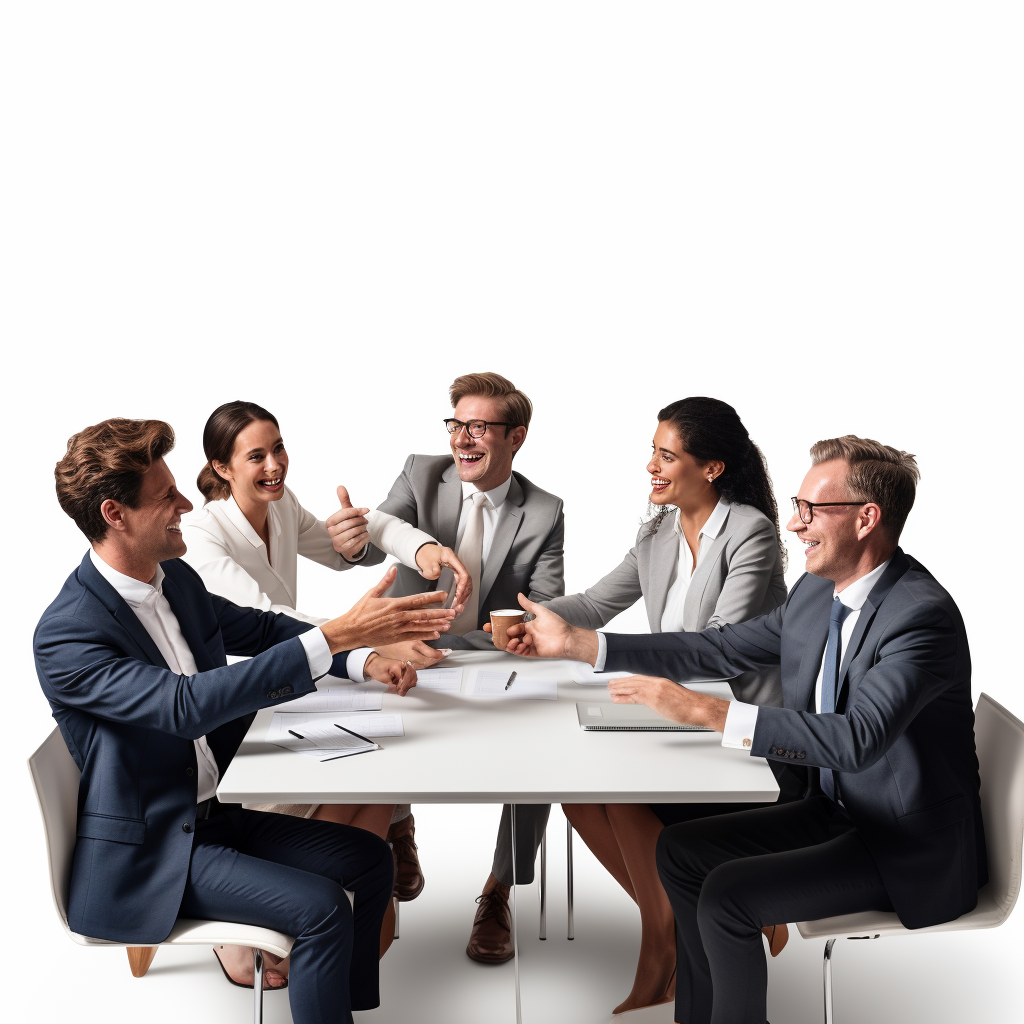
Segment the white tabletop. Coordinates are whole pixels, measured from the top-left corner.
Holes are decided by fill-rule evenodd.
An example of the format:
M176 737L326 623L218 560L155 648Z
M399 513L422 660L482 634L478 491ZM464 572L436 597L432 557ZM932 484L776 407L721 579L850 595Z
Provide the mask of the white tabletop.
M722 748L719 733L584 732L578 724L575 702L611 703L606 688L572 683L567 662L523 659L498 652L455 652L441 665L465 668L463 691L473 670L483 668L558 679L558 700L520 700L484 698L415 688L404 698L385 693L383 711L402 714L405 736L380 739L385 750L324 762L264 742L272 713L286 705L260 711L219 785L218 796L224 802L265 803L565 803L773 802L779 790L767 762L744 751ZM371 682L358 688L381 691L383 686Z

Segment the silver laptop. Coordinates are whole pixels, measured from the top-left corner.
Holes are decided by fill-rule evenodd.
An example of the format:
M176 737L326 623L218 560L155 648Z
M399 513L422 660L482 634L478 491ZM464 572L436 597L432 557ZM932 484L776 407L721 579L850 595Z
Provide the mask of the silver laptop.
M581 728L585 731L601 732L608 731L661 731L684 732L713 732L710 728L681 724L662 717L644 705L628 704L601 704L577 702L577 714Z

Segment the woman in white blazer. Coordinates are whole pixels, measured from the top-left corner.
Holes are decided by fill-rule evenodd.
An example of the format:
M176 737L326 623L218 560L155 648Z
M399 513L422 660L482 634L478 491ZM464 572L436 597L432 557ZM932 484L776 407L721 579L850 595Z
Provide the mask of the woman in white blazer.
M584 593L555 599L545 604L572 624L596 629L643 597L652 632L702 630L766 613L784 602L787 593L777 509L765 461L732 406L711 398L686 398L660 410L648 471L651 477L650 503L661 511L641 527L636 543L620 565ZM741 809L746 805L621 805L562 805L567 817L593 852L639 906L642 925L641 949L632 992L613 1012L618 1013L673 999L675 979L674 916L655 867L655 846L662 827L691 818ZM735 697L749 703L782 705L779 673L764 675L748 674L731 682ZM768 937L774 956L781 949L786 933L781 925Z
M207 461L196 483L207 500L203 508L183 519L182 530L188 550L184 558L199 574L208 590L237 604L284 614L319 625L328 620L298 611L297 558L301 555L338 571L355 565L369 542L431 578L437 578L443 565L449 565L463 581L470 578L453 553L427 534L386 513L352 508L344 486L336 489L343 509L324 523L302 507L285 484L289 461L276 417L255 403L231 402L215 410L205 426L203 441ZM402 695L416 682L415 666L432 664L444 655L416 641L375 650L362 649L349 653L346 675L354 680L377 679ZM396 813L393 805L268 805L257 808L363 827L386 839L393 816L406 820L410 811ZM242 975L252 971L251 956L240 950L224 949L221 959L227 970L235 966ZM411 833L411 823L402 830Z

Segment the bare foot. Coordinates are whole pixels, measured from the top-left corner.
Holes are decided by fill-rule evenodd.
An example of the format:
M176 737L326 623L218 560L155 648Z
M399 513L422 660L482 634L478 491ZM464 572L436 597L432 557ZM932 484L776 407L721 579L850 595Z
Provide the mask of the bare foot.
M253 952L251 947L232 945L222 945L214 948L214 952L229 978L237 984L252 988L254 981L254 973ZM279 961L274 955L264 952L263 990L282 988L287 983L287 961ZM280 968L281 963L285 965L284 971Z
M645 971L643 977L638 976L628 997L613 1010L613 1015L644 1007L664 1004L674 999L676 974L674 959L670 969L657 974L649 970Z

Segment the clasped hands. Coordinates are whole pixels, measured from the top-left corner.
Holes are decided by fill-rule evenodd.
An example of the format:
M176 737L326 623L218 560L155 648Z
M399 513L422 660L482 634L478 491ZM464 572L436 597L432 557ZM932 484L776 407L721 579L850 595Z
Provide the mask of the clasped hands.
M608 687L613 703L629 703L645 705L664 717L682 724L702 726L723 732L729 702L710 695L697 693L667 678L642 675L635 675L610 681ZM572 626L555 613L519 594L518 599L521 606L535 617L530 621L508 627L509 641L505 650L518 656L556 658L583 661L593 666L597 658L599 647L596 632Z
M332 655L359 647L373 647L385 650L385 645L393 645L383 654L376 651L367 660L364 670L372 677L388 684L391 691L403 695L417 682L413 658L396 659L387 655L398 645L409 643L418 644L439 657L440 653L425 647L424 641L436 640L448 630L457 611L438 607L446 597L445 592L428 592L400 598L387 598L383 596L394 580L397 571L393 565L377 585L365 594L348 612L320 626Z

